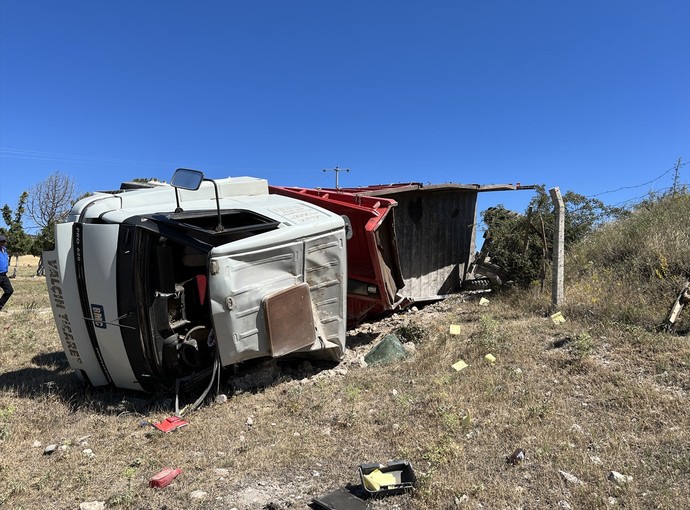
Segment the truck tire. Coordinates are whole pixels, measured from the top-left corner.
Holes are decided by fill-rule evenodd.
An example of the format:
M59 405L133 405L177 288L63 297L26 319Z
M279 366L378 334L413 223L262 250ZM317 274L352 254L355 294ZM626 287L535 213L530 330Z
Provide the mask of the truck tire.
M463 282L462 289L467 291L478 290L488 290L491 286L491 281L487 278L478 278L476 279L466 280Z

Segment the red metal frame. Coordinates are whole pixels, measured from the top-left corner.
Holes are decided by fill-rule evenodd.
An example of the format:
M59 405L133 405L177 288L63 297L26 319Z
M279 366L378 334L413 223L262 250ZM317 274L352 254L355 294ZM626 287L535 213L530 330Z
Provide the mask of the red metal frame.
M347 261L348 265L348 323L351 327L369 316L395 309L399 301L398 290L404 285L401 274L393 229L393 209L398 204L395 200L339 191L294 187L269 186L270 193L284 195L314 204L347 217L352 227L352 236L348 241Z

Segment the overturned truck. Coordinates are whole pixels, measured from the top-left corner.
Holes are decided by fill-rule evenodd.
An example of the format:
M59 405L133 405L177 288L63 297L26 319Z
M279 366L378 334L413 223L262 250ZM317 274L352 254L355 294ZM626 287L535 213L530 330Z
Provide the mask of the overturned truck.
M56 226L54 250L44 253L47 282L56 324L69 364L81 378L95 386L110 384L120 388L153 392L171 391L182 384L191 385L207 379L220 368L254 358L286 356L297 352L339 360L344 350L346 319L346 243L344 218L311 203L269 193L266 180L246 177L209 180L197 171L179 169L169 184L114 193L95 193L74 205L67 221Z
M49 292L56 323L69 363L79 377L95 386L110 384L120 388L153 392L170 391L207 381L223 367L234 366L251 359L296 356L319 357L339 361L344 353L346 328L380 314L439 299L461 290L474 256L477 194L484 191L530 189L534 186L456 184L428 185L413 183L350 189L316 189L269 186L264 179L241 177L212 180L195 170L177 169L170 184L158 183L145 188L94 194L76 203L66 222L56 225L56 248L44 254Z

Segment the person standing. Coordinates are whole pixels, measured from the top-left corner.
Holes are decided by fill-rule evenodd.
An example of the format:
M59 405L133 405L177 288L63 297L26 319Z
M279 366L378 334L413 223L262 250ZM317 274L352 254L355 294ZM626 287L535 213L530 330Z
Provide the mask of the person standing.
M0 287L4 293L0 298L0 310L2 310L4 306L14 291L7 274L9 267L10 257L6 247L6 237L0 234Z

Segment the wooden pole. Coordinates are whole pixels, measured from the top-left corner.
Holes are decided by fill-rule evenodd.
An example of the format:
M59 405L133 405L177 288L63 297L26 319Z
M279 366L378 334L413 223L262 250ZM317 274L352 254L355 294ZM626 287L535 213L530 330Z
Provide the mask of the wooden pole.
M541 233L542 237L542 263L541 276L541 283L540 292L544 292L544 285L546 276L548 253L548 242L547 244L545 225L543 219L543 217L540 212Z
M525 231L525 236L523 244L523 256L526 255L529 245L529 236L530 232L529 227L531 223L532 212L533 210L531 205L528 209L527 214L527 227Z
M554 206L554 216L553 253L552 268L553 266L552 289L552 307L556 309L560 308L564 301L564 249L565 209L563 200L559 188L556 187L549 190Z

